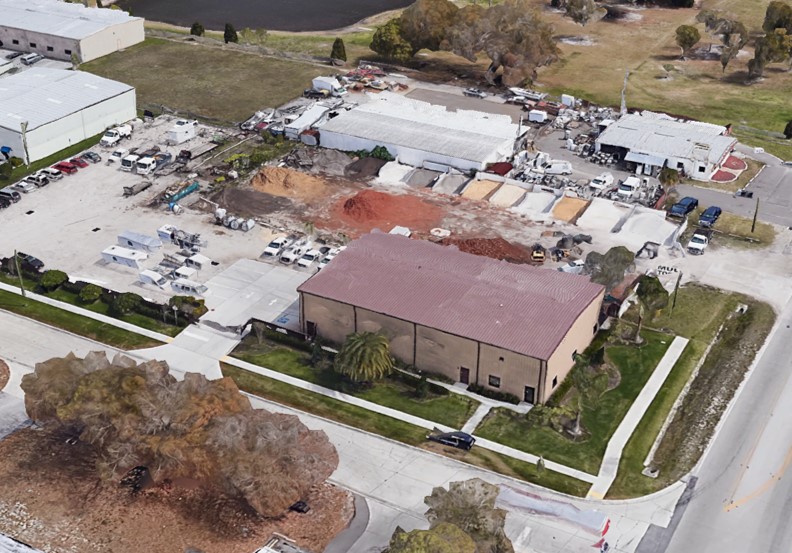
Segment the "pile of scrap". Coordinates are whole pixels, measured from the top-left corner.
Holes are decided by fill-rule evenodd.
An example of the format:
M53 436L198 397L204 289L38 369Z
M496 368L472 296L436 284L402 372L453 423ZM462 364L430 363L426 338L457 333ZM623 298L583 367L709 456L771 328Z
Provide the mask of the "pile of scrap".
M461 251L472 254L484 256L517 264L524 264L532 262L532 251L520 245L512 243L502 238L445 238L439 242L444 245L454 245Z

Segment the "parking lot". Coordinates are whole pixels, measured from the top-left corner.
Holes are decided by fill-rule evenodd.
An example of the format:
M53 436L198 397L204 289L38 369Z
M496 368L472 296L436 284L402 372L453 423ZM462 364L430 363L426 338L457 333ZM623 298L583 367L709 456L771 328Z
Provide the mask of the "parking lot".
M0 79L3 75L7 75L37 67L42 67L54 69L72 69L72 63L70 62L45 58L29 66L22 63L22 58L24 54L16 57L12 60L7 60L7 56L15 53L15 51L4 49L0 49L0 71L5 70L0 75ZM5 68L5 62L9 61L12 67L10 68Z
M168 187L195 180L178 173L166 176L142 176L120 170L117 162L110 165L105 161L114 148L92 147L104 160L22 195L21 200L0 212L0 233L3 237L3 255L8 256L15 250L34 255L44 261L46 269L58 269L67 272L71 278L91 282L120 291L133 291L149 299L162 300L174 294L169 287L162 288L138 282L138 269L104 261L100 253L109 246L117 244L117 235L125 230L156 237L159 228L166 223L199 236L208 243L200 251L214 263L204 265L194 279L203 283L241 258L257 259L274 233L260 224L248 232L231 230L215 223L211 205L204 208L185 209L179 216L170 211L167 205L155 200ZM120 143L124 149L158 147L175 155L182 149L196 149L208 143L215 130L200 126L196 137L183 144L172 146L165 144L165 132L174 125L171 117L161 117L151 122L137 122L132 137ZM141 264L143 268L156 268L165 253L172 254L180 250L176 245L165 243L160 253L153 253ZM135 196L123 197L123 188L141 182L145 178L153 183L150 188ZM208 189L210 183L200 180L201 190L179 201L185 205L199 199L199 194Z

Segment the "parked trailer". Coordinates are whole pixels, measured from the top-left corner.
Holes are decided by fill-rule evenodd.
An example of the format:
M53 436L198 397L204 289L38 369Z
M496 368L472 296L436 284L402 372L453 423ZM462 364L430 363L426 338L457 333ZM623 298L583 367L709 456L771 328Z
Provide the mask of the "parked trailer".
M200 189L200 184L196 181L191 184L184 187L172 194L166 195L164 199L164 203L173 204L187 196L192 193Z
M152 183L149 181L143 181L130 186L123 186L123 196L132 196L137 194L151 187Z
M142 269L142 263L148 259L148 254L144 252L133 250L119 246L111 246L102 251L102 256L103 260L109 263L114 263L138 269Z
M158 238L151 237L143 234L131 231L124 231L116 237L119 245L131 249L144 251L148 253L156 253L162 246L162 241Z
M144 270L139 273L139 281L143 284L151 284L156 286L160 288L164 288L167 283L167 279L163 276L155 271L149 270Z

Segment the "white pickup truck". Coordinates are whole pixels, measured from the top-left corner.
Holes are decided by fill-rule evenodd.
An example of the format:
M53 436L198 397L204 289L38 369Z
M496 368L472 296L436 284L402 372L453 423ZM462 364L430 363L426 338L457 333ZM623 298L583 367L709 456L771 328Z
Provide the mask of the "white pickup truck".
M698 228L693 234L687 246L688 253L695 255L702 255L709 244L712 234L712 230L700 228Z
M608 188L613 184L614 180L614 176L609 172L604 172L590 181L589 187L595 190L604 190Z
M132 131L132 127L129 125L121 125L107 130L100 141L100 145L107 147L112 147L119 143L122 139L131 137Z

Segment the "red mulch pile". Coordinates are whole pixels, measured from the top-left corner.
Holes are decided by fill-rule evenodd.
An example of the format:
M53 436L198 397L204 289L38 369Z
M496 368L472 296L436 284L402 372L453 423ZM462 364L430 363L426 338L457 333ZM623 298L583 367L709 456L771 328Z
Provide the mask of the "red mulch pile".
M737 170L746 170L747 166L746 162L741 159L734 156L729 156L722 165L728 169Z
M530 250L522 246L511 243L502 238L471 238L467 239L455 238L445 238L440 243L444 245L454 245L464 252L519 264L531 263L531 254Z
M443 210L439 207L425 202L415 196L407 195L393 195L368 189L359 192L351 197L340 200L334 207L332 211L333 219L337 220L359 232L365 233L377 228L385 232L398 225L406 227L418 232L427 232L431 229L438 226L444 215Z
M737 179L737 176L731 173L722 170L718 170L711 178L712 181L726 183L731 182Z

